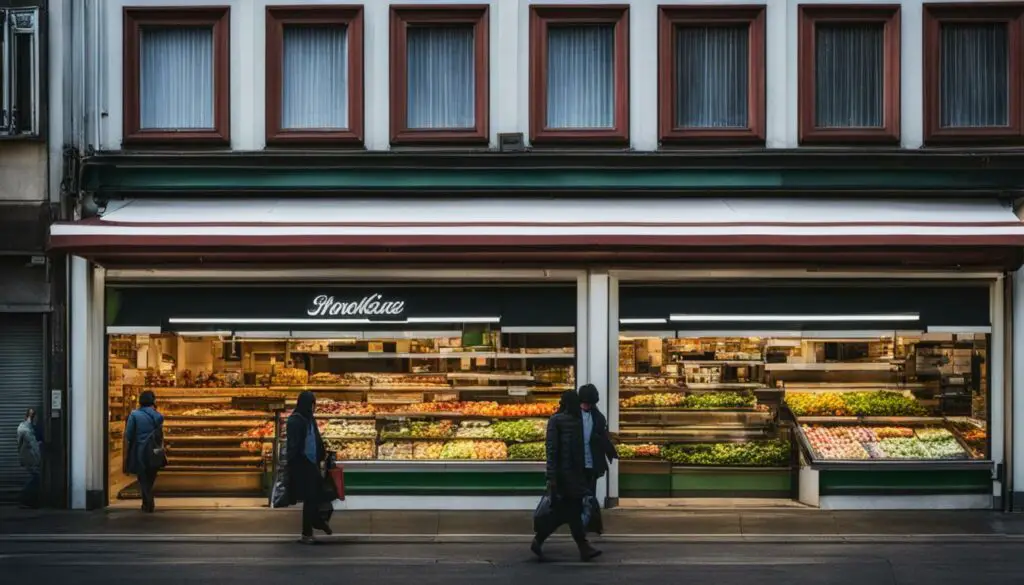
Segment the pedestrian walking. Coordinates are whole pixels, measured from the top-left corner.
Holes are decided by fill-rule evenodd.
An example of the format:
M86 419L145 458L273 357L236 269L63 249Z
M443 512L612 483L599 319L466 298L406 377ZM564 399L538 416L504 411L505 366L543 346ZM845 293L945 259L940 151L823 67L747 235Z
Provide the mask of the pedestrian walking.
M585 470L591 494L596 497L597 480L604 476L608 471L610 463L619 457L609 434L607 419L597 406L599 399L598 389L592 384L587 384L580 387L578 392L581 405L585 452Z
M34 508L39 507L41 478L41 468L42 462L41 443L34 423L36 414L34 409L28 408L24 420L17 426L17 445L20 465L25 469L29 476L20 494L19 502L23 507Z
M299 500L303 501L302 516L302 530L299 542L303 544L316 544L313 534L314 528L322 531L328 535L333 533L329 525L320 515L320 506L323 495L323 481L320 471L320 464L325 460L326 452L315 417L315 395L311 392L305 391L299 394L295 408L287 420L286 433L286 451L289 486L287 490L290 504L294 504Z
M542 547L546 539L563 523L568 523L573 538L578 548L581 560L588 561L600 555L600 551L593 548L587 540L582 518L584 498L590 495L585 467L585 453L583 435L582 414L579 397L576 391L571 390L562 394L558 412L549 419L546 437L546 469L547 491L552 503L552 512L546 525L538 528L530 549L540 560L544 558Z
M154 392L147 390L140 394L138 401L138 408L131 413L127 420L124 434L123 465L125 473L136 475L142 498L142 512L153 513L155 509L154 486L159 470L167 464L163 451L163 415L156 410L156 402Z

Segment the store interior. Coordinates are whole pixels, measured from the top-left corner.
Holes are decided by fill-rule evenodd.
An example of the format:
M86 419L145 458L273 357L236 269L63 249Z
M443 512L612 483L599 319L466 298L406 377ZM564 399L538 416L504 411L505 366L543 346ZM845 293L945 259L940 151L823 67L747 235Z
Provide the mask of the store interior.
M156 493L162 496L222 498L268 498L280 449L284 442L284 422L301 390L316 392L318 424L326 443L339 461L381 466L406 461L426 464L459 462L469 465L531 463L543 461L546 418L555 411L559 393L574 387L575 335L573 327L505 327L493 322L442 323L432 329L317 332L301 331L178 331L174 333L108 335L108 490L110 503L139 498L137 484L121 472L124 422L143 390L152 390L165 420L165 438L170 464L157 478Z
M796 497L793 470L803 463L985 460L989 456L987 334L942 332L938 333L866 331L822 332L749 332L707 336L680 332L622 332L619 343L621 493L623 497L691 497L701 495L748 497Z

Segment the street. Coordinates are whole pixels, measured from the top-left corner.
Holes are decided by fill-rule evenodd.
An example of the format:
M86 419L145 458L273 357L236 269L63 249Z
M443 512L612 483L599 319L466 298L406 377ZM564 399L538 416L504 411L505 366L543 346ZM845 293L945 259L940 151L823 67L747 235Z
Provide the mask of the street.
M30 582L105 585L133 580L155 585L187 583L314 585L343 583L347 585L524 583L543 585L707 583L717 585L768 585L809 582L818 585L933 585L975 583L982 585L1020 585L1024 571L1024 544L1021 540L951 543L893 541L857 544L756 544L752 543L674 544L601 543L606 554L591 565L575 562L572 545L563 539L547 545L552 562L537 563L522 544L361 544L326 542L317 547L303 547L292 543L228 544L74 542L37 543L8 541L1 546L0 567L6 583Z

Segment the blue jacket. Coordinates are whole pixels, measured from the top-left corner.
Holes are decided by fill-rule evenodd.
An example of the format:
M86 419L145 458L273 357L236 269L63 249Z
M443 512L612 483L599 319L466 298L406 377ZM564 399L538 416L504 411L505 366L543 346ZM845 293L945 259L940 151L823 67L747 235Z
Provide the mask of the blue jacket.
M146 471L146 467L142 448L153 434L158 426L162 426L164 417L152 407L143 407L132 412L127 419L124 435L125 445L123 453L125 472L137 475Z

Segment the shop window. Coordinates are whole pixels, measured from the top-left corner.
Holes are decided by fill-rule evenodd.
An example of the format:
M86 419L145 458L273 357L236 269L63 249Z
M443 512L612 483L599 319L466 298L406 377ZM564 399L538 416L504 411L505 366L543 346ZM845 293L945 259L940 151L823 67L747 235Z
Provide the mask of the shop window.
M363 27L361 7L267 7L266 61L267 71L266 86L267 144L303 143L312 144L361 144L363 137Z
M686 7L664 6L660 8L659 61L660 138L663 143L724 142L763 142L765 134L765 81L764 42L765 36L764 7Z
M898 143L900 138L900 23L898 6L856 6L800 5L799 10L799 126L801 143Z
M530 16L530 75L531 139L533 143L584 143L627 144L629 139L628 114L628 6L532 6Z
M1001 4L971 5L928 4L924 10L925 139L927 143L958 142L991 143L1024 142L1024 38L1024 4Z
M393 144L486 144L489 139L489 59L488 10L487 6L455 6L451 7L393 7L391 13L391 140Z
M37 8L20 8L16 9L0 9L0 135L29 136L38 136L40 132L41 87L39 16Z
M210 144L227 144L229 140L230 79L229 74L229 9L225 7L168 8L129 8L124 11L124 142L129 143L171 143L186 142Z

